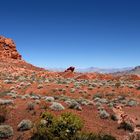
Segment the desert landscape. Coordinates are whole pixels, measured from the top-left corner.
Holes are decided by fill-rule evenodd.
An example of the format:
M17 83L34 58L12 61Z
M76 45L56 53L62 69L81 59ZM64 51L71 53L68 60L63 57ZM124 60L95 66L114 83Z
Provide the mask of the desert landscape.
M140 140L140 68L139 66L129 71L127 71L109 74L93 73L85 73L75 72L75 67L71 66L63 72L54 72L34 66L28 63L17 50L15 43L12 39L0 36L0 139L15 140L37 140L58 139L92 140ZM53 116L56 120L53 125Z
M1 0L0 3L0 140L140 140L140 0Z

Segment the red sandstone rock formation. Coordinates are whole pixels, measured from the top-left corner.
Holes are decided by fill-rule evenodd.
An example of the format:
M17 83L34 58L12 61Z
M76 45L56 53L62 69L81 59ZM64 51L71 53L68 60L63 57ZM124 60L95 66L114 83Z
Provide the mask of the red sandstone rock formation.
M72 66L68 68L64 71L66 72L69 71L74 72L75 68L76 67L72 67Z
M22 59L22 57L18 52L16 49L16 46L13 40L9 38L6 38L2 36L0 36L0 58L3 59L8 58L20 60Z

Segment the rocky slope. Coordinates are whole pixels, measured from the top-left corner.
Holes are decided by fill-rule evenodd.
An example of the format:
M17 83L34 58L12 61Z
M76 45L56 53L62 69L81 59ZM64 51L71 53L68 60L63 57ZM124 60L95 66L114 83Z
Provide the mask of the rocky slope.
M23 59L21 54L18 52L15 44L13 40L12 39L1 36L0 37L0 76L5 75L10 76L10 75L14 76L25 75L30 75L35 74L39 76L44 75L42 74L46 74L46 77L50 75L55 75L55 73L51 72L49 72L46 70L42 68L40 68L28 63Z

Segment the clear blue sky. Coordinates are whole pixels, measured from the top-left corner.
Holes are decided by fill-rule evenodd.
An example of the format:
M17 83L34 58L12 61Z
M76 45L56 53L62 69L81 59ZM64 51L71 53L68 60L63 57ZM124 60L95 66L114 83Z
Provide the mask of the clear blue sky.
M0 0L0 34L14 39L17 45L17 48L20 52L25 60L35 65L46 67L67 67L72 65L78 67L92 67L90 66L106 68L111 67L123 67L140 65L140 0Z

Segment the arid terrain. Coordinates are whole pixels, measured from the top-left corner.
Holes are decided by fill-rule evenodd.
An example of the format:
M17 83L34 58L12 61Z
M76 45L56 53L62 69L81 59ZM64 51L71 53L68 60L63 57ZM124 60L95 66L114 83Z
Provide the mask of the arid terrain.
M82 73L74 72L74 69L69 69L63 72L52 72L45 69L34 66L26 62L18 52L15 44L12 40L1 36L0 39L0 118L5 117L4 120L0 119L0 139L17 140L27 140L31 138L33 131L34 125L40 116L40 114L46 110L57 116L65 112L71 112L75 114L81 118L84 123L84 127L82 128L82 132L103 133L109 134L113 136L118 140L140 140L140 79L139 72L137 73L131 72L111 74L87 73ZM137 72L140 67L136 67Z

